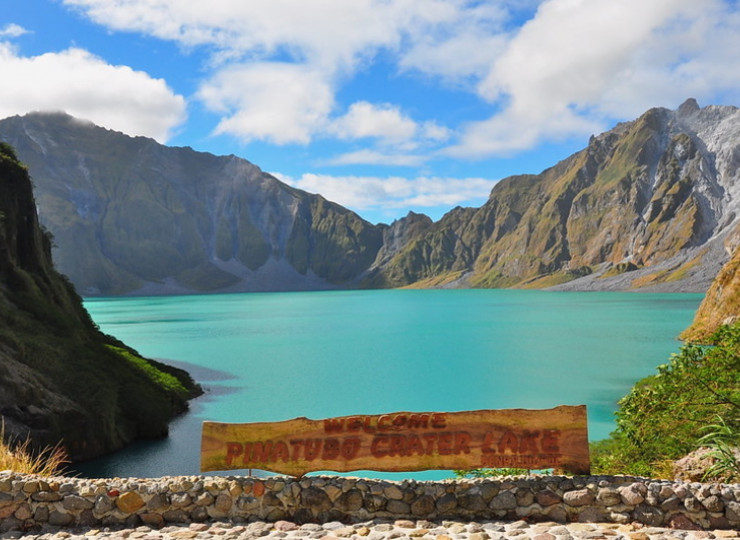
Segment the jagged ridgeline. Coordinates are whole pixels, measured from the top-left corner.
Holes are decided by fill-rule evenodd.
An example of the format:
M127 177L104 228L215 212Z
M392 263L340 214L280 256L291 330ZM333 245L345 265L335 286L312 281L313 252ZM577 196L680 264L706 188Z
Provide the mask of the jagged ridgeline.
M633 122L620 124L610 131L591 138L586 148L537 175L522 175L504 179L495 186L487 203L477 209L455 209L437 223L428 225L375 273L374 285L395 286L417 283L436 285L463 279L466 284L481 287L551 287L566 283L574 289L638 289L704 291L728 255L724 243L737 227L740 154L740 114L737 108L712 106L701 109L694 100L689 100L676 111L654 108Z
M33 175L41 220L55 236L55 262L83 295L114 294L137 292L168 293L224 291L259 291L337 288L353 280L371 265L382 242L382 231L351 212L316 195L293 189L245 160L232 156L216 156L186 148L170 148L143 137L134 138L59 114L34 114L1 121L0 138L12 144Z
M51 240L39 225L28 171L18 160L12 147L0 142L0 412L6 437L23 440L28 436L35 446L41 447L62 442L72 459L79 460L110 452L135 439L166 435L168 420L188 407L186 401L200 390L185 372L144 359L120 342L101 333L91 321L72 285L54 269L51 257Z
M163 146L150 139L128 137L61 114L34 114L0 120L0 138L13 144L33 175L41 220L55 236L55 262L83 295L111 294L298 290L352 287L556 287L580 290L651 290L704 292L729 255L740 213L740 111L731 106L700 106L690 99L677 110L651 109L638 119L591 138L586 148L539 174L521 175L501 180L481 208L455 208L437 222L414 212L390 225L374 225L338 205L286 185L243 159Z

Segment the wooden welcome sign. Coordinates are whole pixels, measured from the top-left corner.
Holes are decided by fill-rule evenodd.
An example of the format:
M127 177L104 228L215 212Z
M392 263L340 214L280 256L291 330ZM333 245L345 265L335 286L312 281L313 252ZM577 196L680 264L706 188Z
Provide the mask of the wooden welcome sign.
M296 476L319 470L342 472L358 470L394 471L413 471L439 469L510 468L564 470L574 474L588 474L590 469L588 447L586 406L561 406L546 410L485 410L449 413L420 413L400 412L392 414L349 416L319 420L300 418L281 422L238 424L204 422L202 432L201 471L211 471L255 468Z

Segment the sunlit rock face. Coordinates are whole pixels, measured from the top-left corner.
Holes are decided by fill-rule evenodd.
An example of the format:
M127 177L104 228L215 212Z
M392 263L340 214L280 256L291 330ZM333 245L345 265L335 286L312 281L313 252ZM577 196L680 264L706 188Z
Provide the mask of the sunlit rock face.
M58 114L34 114L0 121L0 138L14 144L34 179L41 221L54 234L56 263L83 295L296 290L360 287L520 287L601 290L705 291L729 255L723 244L739 221L740 112L733 106L701 106L689 99L678 110L651 109L637 119L590 138L587 147L537 175L518 175L501 180L481 208L455 208L436 223L414 212L390 225L373 225L341 206L285 185L245 160L162 146L151 139L130 137Z
M390 261L384 261L376 270L376 280L389 285L407 285L435 276L447 273L451 280L481 287L551 287L585 290L618 290L635 289L705 291L728 255L722 243L737 224L739 213L740 113L736 107L714 106L700 108L694 100L688 100L678 110L652 109L634 121L617 125L614 129L592 138L586 148L539 174L509 177L496 184L487 203L479 209L456 209L411 242Z

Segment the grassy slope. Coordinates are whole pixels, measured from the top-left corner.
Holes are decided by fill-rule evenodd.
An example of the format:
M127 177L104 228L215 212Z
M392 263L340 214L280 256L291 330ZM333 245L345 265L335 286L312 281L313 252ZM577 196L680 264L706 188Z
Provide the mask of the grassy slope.
M112 451L135 439L166 435L168 420L187 408L187 400L199 390L185 372L147 361L118 341L101 333L91 320L70 283L55 270L51 261L49 237L39 228L28 172L17 160L12 148L0 143L0 190L4 195L0 200L0 390L0 414L5 424L6 436L23 440L29 435L35 446L55 445L62 439L72 459L84 459Z

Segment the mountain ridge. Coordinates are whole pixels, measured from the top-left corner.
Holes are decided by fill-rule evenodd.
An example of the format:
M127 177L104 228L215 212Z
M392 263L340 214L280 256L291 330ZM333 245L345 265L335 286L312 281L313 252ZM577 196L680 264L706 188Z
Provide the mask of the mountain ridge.
M0 137L14 145L34 176L42 221L56 237L58 266L84 295L333 289L363 287L520 287L589 290L705 291L730 254L722 245L737 225L740 214L740 114L736 107L712 105L702 108L691 98L674 111L658 107L591 138L586 147L538 174L513 175L496 183L487 202L479 208L454 208L435 223L422 214L412 213L390 224L370 224L358 215L319 196L289 187L244 159L196 152L186 147L168 149L149 139L129 137L61 115L35 114L0 120Z
M357 266L368 267L381 243L382 231L338 205L286 185L245 160L231 156L217 156L183 147L166 147L143 137L132 137L77 121L68 115L44 113L2 120L2 134L29 166L35 181L41 217L60 247L55 252L57 263L83 294L218 292L335 288ZM342 267L328 267L321 261L342 252ZM86 260L78 260L78 253L86 253Z
M676 283L692 281L679 275L683 272L695 282L680 290L704 291L728 254L716 245L737 224L738 206L737 198L740 115L737 108L711 106L701 110L693 99L687 101L676 111L652 109L633 122L625 122L600 135L591 137L588 146L537 175L520 175L504 179L494 186L488 201L459 226L449 223L446 216L415 243L420 247L375 271L387 286L408 286L428 276L407 263L432 252L446 244L437 262L442 271L457 275L462 271L469 286L562 288L584 290L675 289ZM407 280L388 279L388 268ZM461 264L465 253L474 263ZM484 234L470 234L471 227Z

